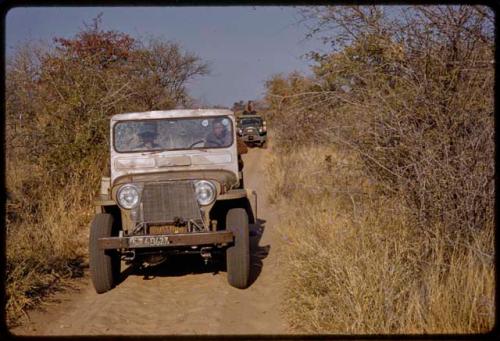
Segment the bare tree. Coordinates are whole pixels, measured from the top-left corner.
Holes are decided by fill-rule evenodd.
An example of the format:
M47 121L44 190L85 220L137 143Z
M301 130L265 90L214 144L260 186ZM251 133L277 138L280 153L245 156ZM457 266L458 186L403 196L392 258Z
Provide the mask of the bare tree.
M288 134L306 131L300 138L301 143L336 143L357 152L365 161L367 171L390 193L398 193L414 210L416 222L422 227L440 224L456 231L491 226L494 198L493 78L494 74L493 55L494 48L493 15L489 8L477 6L418 6L391 8L376 6L333 6L302 9L303 20L311 26L311 35L322 35L333 48L331 54L316 56L315 79L307 83L303 77L273 78L268 84L268 101L272 108L274 125L281 132L277 138L289 142L295 139ZM302 86L293 86L301 78Z

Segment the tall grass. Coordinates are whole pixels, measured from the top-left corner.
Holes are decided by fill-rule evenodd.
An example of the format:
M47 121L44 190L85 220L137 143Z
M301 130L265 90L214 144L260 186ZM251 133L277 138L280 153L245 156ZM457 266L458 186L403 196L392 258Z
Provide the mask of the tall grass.
M21 323L27 309L31 308L41 303L44 297L58 289L70 279L83 276L83 268L88 262L87 255L88 223L91 219L92 209L90 205L85 203L86 199L78 184L70 184L62 191L54 192L48 184L38 184L45 193L44 199L37 202L36 213L26 210L19 210L17 214L7 215L7 234L6 247L7 269L6 293L8 298L6 307L7 321L11 327ZM25 180L34 176L26 174L27 170L8 162L7 167L7 180L9 187L9 193L22 193L23 184ZM22 203L19 198L15 197L8 200L8 204L18 206L29 207L28 203ZM17 211L15 207L10 211Z
M377 189L362 172L361 163L352 153L333 147L310 146L287 149L287 153L277 151L268 172L271 182L275 185L272 198L279 207L289 213L287 219L281 222L278 228L288 242L286 250L289 279L286 291L286 312L293 329L308 333L353 333L366 334L403 333L473 333L489 331L494 325L494 256L493 226L488 226L471 236L454 236L452 240L448 233L439 227L424 229L416 228L408 217L412 216L397 197L389 197L378 194Z
M293 73L287 76L276 75L268 81L266 98L270 108L269 121L274 133L277 156L270 171L271 183L276 183L273 200L291 215L282 225L282 231L289 239L288 315L295 329L312 332L361 333L471 333L488 331L493 327L494 305L494 158L493 88L494 12L484 6L459 6L411 6L398 9L399 15L389 17L382 6L329 6L304 9L305 19L312 21L312 35L320 32L333 49L327 54L312 54L316 63L309 78Z
M52 44L37 44L30 42L17 48L6 64L6 104L7 220L7 318L10 325L16 322L25 310L39 303L45 294L57 288L65 279L81 275L86 255L88 226L92 215L92 198L96 192L100 176L109 171L109 117L118 113L171 108L191 102L184 84L194 77L206 74L209 68L199 57L182 49L178 44L160 39L141 41L121 32L103 30L100 15L71 38L54 38Z

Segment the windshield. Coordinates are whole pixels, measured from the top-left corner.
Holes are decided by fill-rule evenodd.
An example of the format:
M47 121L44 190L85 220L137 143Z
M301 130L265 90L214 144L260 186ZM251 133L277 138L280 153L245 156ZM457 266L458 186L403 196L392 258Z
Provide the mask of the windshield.
M115 124L114 129L114 147L117 152L130 152L147 151L168 150L191 149L220 148L229 147L233 142L233 133L231 120L226 116L219 116L217 117L205 117L174 119L160 119L121 121Z
M240 120L240 125L242 126L257 125L261 125L262 120L260 119L262 118L245 118Z

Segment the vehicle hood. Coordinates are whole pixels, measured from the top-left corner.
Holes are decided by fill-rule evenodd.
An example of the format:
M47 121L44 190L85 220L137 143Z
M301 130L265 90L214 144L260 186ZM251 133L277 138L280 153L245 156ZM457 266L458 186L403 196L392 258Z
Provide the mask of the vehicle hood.
M259 128L261 128L261 126L259 125L247 125L249 126L245 126L241 128L243 132L258 132Z
M232 173L234 178L238 178L238 174L236 154L229 149L206 150L202 151L199 150L156 153L152 152L122 154L114 153L111 159L111 183L112 185L120 178L133 175L152 176L158 173L192 173L201 174L205 171L221 171L224 173ZM232 181L230 176L227 181Z

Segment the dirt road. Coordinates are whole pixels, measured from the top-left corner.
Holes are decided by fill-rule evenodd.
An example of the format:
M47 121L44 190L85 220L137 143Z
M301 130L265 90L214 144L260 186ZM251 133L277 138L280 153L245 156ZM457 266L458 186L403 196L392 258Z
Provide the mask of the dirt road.
M60 303L49 306L43 312L37 311L30 313L31 322L11 331L18 335L162 335L185 334L195 335L206 334L287 334L287 326L280 313L283 282L281 267L279 263L280 237L274 228L277 218L267 203L266 181L262 170L266 168L268 149L253 148L244 156L245 166L245 186L256 190L259 196L258 224L251 226L251 249L252 255L251 286L244 290L235 289L227 283L225 272L217 271L220 267L205 266L199 256L181 259L173 259L146 272L124 270L125 278L116 288L105 294L96 294L87 275L79 285L79 292L60 294L58 299Z

